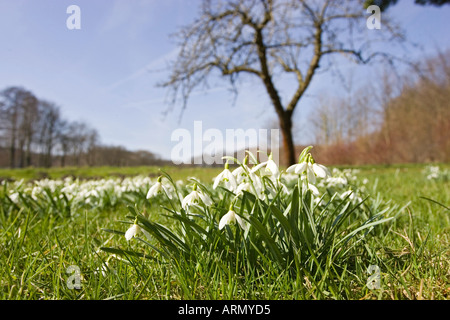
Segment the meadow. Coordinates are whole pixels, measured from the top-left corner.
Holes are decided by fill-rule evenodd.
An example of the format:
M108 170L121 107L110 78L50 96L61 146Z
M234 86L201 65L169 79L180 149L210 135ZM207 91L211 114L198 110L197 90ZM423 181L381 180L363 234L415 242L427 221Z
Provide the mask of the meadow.
M226 176L224 168L137 167L133 168L72 168L1 170L0 215L0 299L239 299L413 299L431 299L442 300L450 298L450 164L373 166L328 168L326 175L319 169L310 172L307 166L287 172L281 167L278 178L274 179L276 169L267 163L248 167L243 163L240 167L230 166L230 171L241 168L241 176L235 174L237 185L230 184L234 178ZM306 152L301 163L310 161Z

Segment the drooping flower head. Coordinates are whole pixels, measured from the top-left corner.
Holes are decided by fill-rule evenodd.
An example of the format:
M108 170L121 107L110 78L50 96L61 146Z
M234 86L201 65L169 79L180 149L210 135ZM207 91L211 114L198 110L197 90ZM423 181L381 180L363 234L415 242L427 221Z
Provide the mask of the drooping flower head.
M229 169L228 159L225 164L224 169L214 180L213 189L216 189L219 184L223 183L227 189L231 191L235 191L237 187L237 182L235 177Z
M135 221L131 227L126 231L125 236L126 240L128 241L135 237L140 231L141 230L139 226L138 224L137 226L137 220L135 220Z
M146 198L149 199L165 192L170 198L170 196L167 190L164 186L161 181L162 179L162 177L160 176L155 184L149 190L147 194Z
M199 204L201 200L202 203L207 206L211 206L213 202L212 201L209 196L201 191L197 191L197 184L194 184L193 191L184 198L182 202L182 208L186 210L186 207L191 206L195 204Z
M277 179L280 177L280 171L278 167L278 166L273 159L273 156L271 152L270 154L267 161L258 164L252 168L251 172L254 173L263 168L264 166L264 170L262 170L262 174L265 175L269 175Z
M252 193L252 192L256 194L260 199L264 198L262 182L260 177L251 170L250 169L247 164L249 159L247 155L244 159L243 163L236 169L232 172L235 177L238 184L237 188L234 191L236 194L238 196L243 194L243 190Z
M248 227L247 226L240 216L236 214L234 210L233 205L231 205L229 210L221 219L219 223L219 230L223 229L226 225L232 225L236 223L237 222L241 228L245 231Z
M247 164L248 164L248 155L244 158L243 165L242 163L239 167L232 171L232 174L235 176L237 184L239 184L244 181L247 180L250 172L250 169Z
M291 166L287 168L286 172L298 174L302 176L302 179L307 179L309 184L316 184L316 176L322 178L326 178L331 176L330 172L325 166L315 163L314 159L310 153L308 153L312 146L309 146L303 150L299 158L299 163Z

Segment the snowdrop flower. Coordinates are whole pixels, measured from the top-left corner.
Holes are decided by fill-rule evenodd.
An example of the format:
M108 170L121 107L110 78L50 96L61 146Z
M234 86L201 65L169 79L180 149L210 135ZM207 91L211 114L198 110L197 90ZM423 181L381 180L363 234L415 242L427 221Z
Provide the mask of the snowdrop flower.
M303 189L309 189L311 191L314 196L319 197L320 195L320 194L317 188L312 184L303 182Z
M314 160L310 154L307 155L302 162L295 164L287 168L286 173L295 173L301 175L304 180L304 174L306 170L306 177L309 183L316 184L316 176L320 177L325 179L331 176L330 172L325 166L315 163Z
M287 168L286 171L288 173L302 174L305 170L307 168L308 164L307 162L300 162L302 163L295 164Z
M250 169L247 165L248 161L248 156L246 156L242 165L239 166L239 167L232 171L232 173L236 178L236 182L239 184L245 180L249 176L249 172L251 175Z
M200 199L206 206L211 206L213 202L212 201L209 197L209 196L199 191L197 191L197 184L194 184L194 186L193 191L184 198L182 202L182 207L184 210L188 206L199 203Z
M160 176L155 184L149 190L146 197L148 199L164 192L168 195L169 195L168 191L167 190L163 185L161 182L162 177Z
M243 192L243 191L252 192L252 188L250 183L248 182L243 182L237 187L236 191L236 195L238 196L244 193Z
M135 223L126 231L125 236L126 240L128 241L133 238L138 234L141 229L136 223L136 220Z
M346 178L344 177L334 177L330 178L327 178L326 180L327 186L332 187L342 188L348 184L348 182Z
M14 203L18 203L19 201L19 193L15 192L17 193L10 194L10 196L9 196L12 202L13 201Z
M228 160L226 161L224 170L216 177L213 185L213 189L216 189L219 184L219 183L224 182L226 188L232 191L236 190L237 186L237 182L235 177L231 171L230 172L229 167Z
M313 163L312 166L312 168L314 172L318 177L323 178L328 178L326 177L332 176L331 175L329 171L325 166L315 163Z
M260 178L256 176L254 181L253 179L253 184L252 186L252 182L246 181L242 182L237 188L235 192L236 192L236 197L237 197L243 194L243 191L247 191L247 192L255 194L260 200L264 200L265 196Z
M360 198L362 197L357 196L355 192L351 190L348 190L346 191L340 195L341 200L342 199L344 199L348 196L351 201L355 203L364 201Z
M224 215L221 219L219 223L219 230L223 229L225 226L226 225L231 225L236 223L236 220L240 226L243 230L247 230L247 226L244 222L239 215L236 214L232 208L231 206L230 209L227 214Z
M309 161L305 161L298 164L295 164L287 168L286 172L291 173L295 173L301 175L303 175L306 170L306 176L309 182L314 183L316 182L314 168L313 170L313 166Z
M236 180L237 183L241 183L247 176L247 174L243 166L240 166L231 172L235 176Z
M267 174L269 174L273 176L278 179L280 175L280 172L278 166L273 160L272 153L271 153L268 160L259 164L252 168L251 172L254 173L259 170L263 167L265 167L264 173Z

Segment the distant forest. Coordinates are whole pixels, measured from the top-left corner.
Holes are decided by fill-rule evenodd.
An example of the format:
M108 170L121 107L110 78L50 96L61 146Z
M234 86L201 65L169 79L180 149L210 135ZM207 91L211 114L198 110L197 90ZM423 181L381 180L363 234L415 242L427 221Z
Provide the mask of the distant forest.
M72 166L124 166L159 165L167 163L153 153L145 150L131 151L122 146L109 146L100 143L100 136L96 129L81 121L72 121L62 118L59 106L52 102L37 98L32 92L21 87L12 86L0 91L0 167L21 168L33 166L35 167Z

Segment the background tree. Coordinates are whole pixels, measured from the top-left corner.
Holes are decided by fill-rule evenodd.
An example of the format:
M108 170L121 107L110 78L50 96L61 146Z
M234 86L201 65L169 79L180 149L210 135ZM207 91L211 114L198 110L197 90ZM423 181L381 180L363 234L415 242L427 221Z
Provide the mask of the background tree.
M39 117L38 100L31 92L25 91L20 105L19 115L19 119L18 138L20 154L19 163L19 167L30 166L31 162L32 145L34 141L35 135L37 129L37 125Z
M236 81L242 76L248 76L260 80L268 95L277 115L283 139L284 161L286 165L296 162L292 132L292 118L297 106L319 70L326 70L332 63L332 56L343 55L358 63L384 60L392 63L395 59L386 52L379 51L373 43L394 43L404 40L401 32L383 15L383 28L368 35L366 24L367 14L364 8L364 1L346 0L248 0L212 1L204 0L201 6L200 17L191 24L182 28L176 36L179 40L180 51L178 56L171 66L171 74L168 80L158 85L169 88L175 104L180 98L183 102L183 111L186 107L187 101L194 88L208 84L208 79L217 75L228 78L233 89L237 91ZM296 87L289 97L281 97L279 80L288 75L296 83Z
M344 165L355 164L375 164L442 162L450 162L450 141L448 133L450 129L450 51L446 50L424 59L420 59L417 66L421 72L414 74L406 72L399 78L393 76L389 69L380 70L379 81L367 83L352 95L352 99L344 99L333 101L324 99L314 110L311 121L316 138L314 153L323 163ZM350 132L349 127L358 129Z
M52 167L52 152L56 145L58 138L58 127L61 120L59 107L53 103L46 101L40 101L40 108L39 108L41 116L39 138L40 146L42 150L41 153L41 165L48 167Z
M82 121L70 121L62 117L60 107L49 100L38 99L32 92L21 87L11 86L0 91L0 167L22 167L29 166L50 167L56 165L64 166L69 165L79 166L84 165L92 166L105 165L131 166L148 165L167 165L170 161L160 159L157 155L145 150L130 151L122 146L107 146L101 145L98 131Z
M382 11L384 11L389 7L396 4L399 0L367 0L365 3L365 7L367 7L371 5L375 5L379 6ZM445 4L450 4L450 0L415 0L415 3L419 5L426 5L441 6Z
M19 166L23 167L27 157L27 162L29 156L26 156L24 148L27 147L28 155L31 153L31 145L36 123L37 111L37 99L31 92L19 87L8 87L0 92L1 119L1 126L4 139L8 140L9 156L9 166L13 168L17 166L17 150L19 150Z

